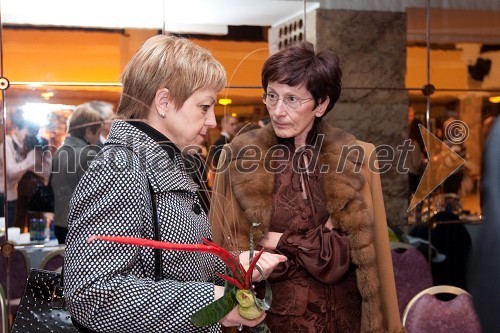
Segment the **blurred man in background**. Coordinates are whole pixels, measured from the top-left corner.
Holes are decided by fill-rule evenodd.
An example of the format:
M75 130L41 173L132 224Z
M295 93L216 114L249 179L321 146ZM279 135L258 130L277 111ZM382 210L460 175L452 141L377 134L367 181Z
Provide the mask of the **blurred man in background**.
M221 131L220 135L214 143L210 150L209 159L210 165L215 169L217 168L218 162L220 155L222 149L224 145L230 142L235 135L237 127L239 122L237 118L229 115L225 115L220 122Z
M112 121L114 118L114 111L113 104L104 101L94 100L83 104L98 112L103 120L103 123L101 129L101 134L98 142L97 143L98 147L102 148L108 137L111 126Z

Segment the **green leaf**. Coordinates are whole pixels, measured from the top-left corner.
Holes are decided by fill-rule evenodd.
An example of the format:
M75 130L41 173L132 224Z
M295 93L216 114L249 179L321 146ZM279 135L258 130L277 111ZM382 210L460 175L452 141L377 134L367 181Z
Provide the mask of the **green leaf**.
M230 291L226 291L222 297L194 313L191 319L193 324L200 327L205 326L211 325L217 322L228 314L237 304L235 292L234 287L228 290Z

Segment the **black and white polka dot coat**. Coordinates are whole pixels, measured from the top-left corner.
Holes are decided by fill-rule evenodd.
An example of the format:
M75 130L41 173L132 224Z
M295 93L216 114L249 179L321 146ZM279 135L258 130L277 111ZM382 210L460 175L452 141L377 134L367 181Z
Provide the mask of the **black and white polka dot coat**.
M216 281L215 272L223 270L220 260L209 254L180 251L162 251L162 264L164 280L154 282L154 250L100 241L86 242L91 235L115 235L154 238L152 210L148 179L155 191L161 241L197 244L202 237L211 238L209 222L203 210L193 209L200 202L196 193L197 186L188 175L178 153L173 159L161 147L142 131L124 121L115 121L112 126L109 141L112 145L106 148L92 163L77 187L70 203L69 228L65 258L64 282L66 298L72 317L81 324L99 332L221 332L218 324L211 327L196 327L191 324L190 318L193 313L214 300L214 289L212 281Z

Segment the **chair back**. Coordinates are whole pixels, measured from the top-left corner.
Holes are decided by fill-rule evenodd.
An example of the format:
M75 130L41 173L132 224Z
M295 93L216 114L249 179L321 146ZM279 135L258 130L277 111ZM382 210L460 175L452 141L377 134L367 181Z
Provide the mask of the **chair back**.
M5 293L2 286L0 284L0 312L1 310L0 317L0 333L5 333L9 332L9 318L6 299Z
M9 300L11 308L10 312L14 314L17 311L18 303L22 296L24 291L28 276L30 267L30 261L28 255L23 251L13 249L11 256L7 257L0 255L0 284L5 292L6 296ZM9 287L8 289L7 282L9 279ZM0 239L1 244L4 240Z
M14 250L9 258L0 255L0 283L6 293L6 297L12 299L20 298L22 297L29 272L30 266L29 258L25 252L18 250ZM10 280L10 288L7 288L7 283L8 277Z
M433 282L430 267L422 253L414 247L408 244L401 243L399 244L391 244L391 251L396 288L400 315L402 315L407 305L411 299L421 291L433 286Z
M48 270L49 271L56 271L60 272L64 262L64 249L61 249L54 251L47 254L43 259L40 265L40 269Z
M471 295L463 289L447 285L441 285L426 289L415 296L408 304L403 315L403 325L408 333L460 333L464 332L471 333L481 333L481 329L479 320L474 308ZM457 296L449 301L441 301L435 296L438 294L450 294Z
M409 249L414 247L414 246L408 243L400 242L391 242L390 244L391 250L404 249Z

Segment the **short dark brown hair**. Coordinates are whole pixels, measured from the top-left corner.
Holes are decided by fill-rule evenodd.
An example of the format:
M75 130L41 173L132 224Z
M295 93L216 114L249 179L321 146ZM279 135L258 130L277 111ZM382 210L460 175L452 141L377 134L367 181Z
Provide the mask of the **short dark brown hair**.
M332 109L339 98L341 90L341 81L342 73L339 64L339 60L337 56L333 51L327 50L315 53L313 44L306 42L301 42L283 49L269 57L264 64L262 71L262 85L266 92L269 82L276 82L280 84L285 84L294 87L302 85L310 92L315 101L316 105L322 102L329 96L330 100L323 116L325 115Z

